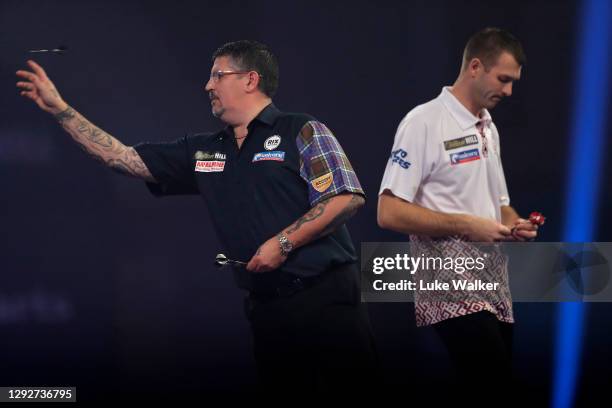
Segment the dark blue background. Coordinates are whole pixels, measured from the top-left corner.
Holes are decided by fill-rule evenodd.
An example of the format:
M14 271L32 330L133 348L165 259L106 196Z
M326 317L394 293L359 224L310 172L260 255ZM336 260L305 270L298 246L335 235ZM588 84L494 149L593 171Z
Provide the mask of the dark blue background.
M28 49L68 46L67 55L36 55L68 103L124 143L171 140L191 131L218 129L222 125L212 117L204 86L209 74L212 51L227 41L248 38L268 43L278 56L281 68L280 88L274 103L282 110L309 112L333 129L353 164L370 200L349 225L355 241L403 241L404 237L376 227L377 192L398 122L411 108L433 98L456 78L465 41L473 32L490 25L507 28L522 40L529 61L512 97L492 112L502 138L502 154L513 206L523 215L537 209L549 217L540 240L562 241L567 166L572 159L569 143L579 27L577 2L540 1L494 2L305 1L295 2L181 1L177 2L113 1L1 1L0 10L0 162L2 247L0 251L0 385L78 385L78 399L159 397L179 392L188 397L202 399L225 391L252 391L256 382L249 330L242 311L243 293L234 288L231 275L213 268L211 261L219 248L205 206L197 196L154 200L141 182L118 176L86 157L51 117L17 94L14 71L24 67ZM385 370L388 390L439 389L449 385L449 366L444 349L430 329L415 329L412 304L370 304L370 313ZM542 404L549 398L553 366L555 304L516 304L515 363L523 387ZM605 395L602 386L610 381L610 304L595 304L588 307L579 401ZM611 189L601 189L597 241L612 240ZM606 156L603 185L610 186L611 165Z

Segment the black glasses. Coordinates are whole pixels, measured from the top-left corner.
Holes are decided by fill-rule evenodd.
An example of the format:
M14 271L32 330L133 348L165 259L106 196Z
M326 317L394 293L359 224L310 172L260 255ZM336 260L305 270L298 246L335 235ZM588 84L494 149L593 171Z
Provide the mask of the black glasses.
M215 83L220 81L221 78L227 75L240 74L247 74L251 72L256 72L259 76L261 79L264 76L255 71L230 71L228 70L224 71L220 70L218 71L212 72L210 75L210 79L212 79Z

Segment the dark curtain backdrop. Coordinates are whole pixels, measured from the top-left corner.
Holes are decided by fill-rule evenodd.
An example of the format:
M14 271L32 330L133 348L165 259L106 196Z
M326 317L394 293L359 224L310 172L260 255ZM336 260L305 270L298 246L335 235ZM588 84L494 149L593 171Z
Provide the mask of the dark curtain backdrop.
M348 224L355 242L405 240L403 236L379 229L376 224L377 191L398 123L411 108L433 98L457 77L463 47L470 34L486 26L506 27L522 41L529 61L512 97L491 112L502 137L502 155L513 206L523 215L538 209L549 218L539 237L543 241L561 241L564 221L566 174L572 155L569 145L579 38L579 2L537 1L494 2L490 1L263 2L215 1L1 1L0 6L0 223L2 227L0 305L0 385L77 385L79 399L156 396L174 393L202 399L211 394L253 390L256 378L250 335L242 307L243 293L234 287L231 275L211 266L219 247L205 206L199 197L153 198L142 183L112 173L86 156L48 115L17 94L14 71L24 67L28 49L68 46L66 55L39 55L34 58L44 66L66 101L99 126L127 144L175 139L190 131L214 130L223 125L212 117L204 86L210 71L212 51L227 41L248 38L268 43L280 59L281 83L274 103L283 110L309 112L332 128L346 151L368 195L367 206ZM369 304L389 390L434 389L450 384L448 356L431 329L415 329L413 304ZM515 357L517 376L536 402L547 403L552 381L556 304L516 304ZM612 375L610 346L612 305L594 304L588 307L579 393L581 402L601 394ZM612 240L610 160L605 159L596 241Z

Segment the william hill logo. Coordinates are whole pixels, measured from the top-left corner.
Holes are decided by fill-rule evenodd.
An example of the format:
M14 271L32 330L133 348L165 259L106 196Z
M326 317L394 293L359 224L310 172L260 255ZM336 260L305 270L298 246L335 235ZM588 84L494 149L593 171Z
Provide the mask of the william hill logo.
M200 161L205 160L226 160L226 155L225 153L217 152L207 152L197 151L194 156L195 159Z

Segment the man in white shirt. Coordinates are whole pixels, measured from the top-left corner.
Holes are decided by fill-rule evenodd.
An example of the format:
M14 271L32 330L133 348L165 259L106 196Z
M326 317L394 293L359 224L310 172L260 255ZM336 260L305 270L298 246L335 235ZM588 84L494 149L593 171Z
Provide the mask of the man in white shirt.
M478 252L469 242L521 241L536 238L537 227L519 216L511 206L500 155L499 135L489 112L502 99L511 95L513 82L519 80L525 59L521 44L511 33L495 28L487 28L473 35L465 47L460 73L452 87L445 87L437 98L413 109L400 123L379 192L378 223L382 227L410 235L412 252L418 251L416 255L443 255L452 257ZM479 291L463 291L441 300L421 291L414 293L417 326L434 325L448 350L457 372L463 380L478 378L479 385L494 381L507 385L511 375L512 303L508 285L507 265L500 253L494 252L484 273L469 271L461 275L468 281L483 279L499 283L499 289L493 292ZM443 279L450 279L453 272L436 271Z

